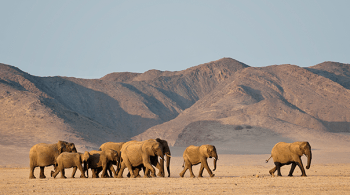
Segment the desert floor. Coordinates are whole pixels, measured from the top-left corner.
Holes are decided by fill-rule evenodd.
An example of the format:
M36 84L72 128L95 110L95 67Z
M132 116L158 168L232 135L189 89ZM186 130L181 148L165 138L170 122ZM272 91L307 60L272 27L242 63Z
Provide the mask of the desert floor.
M205 170L202 178L189 178L189 172L187 171L184 178L179 178L179 173L182 169L182 162L183 160L181 156L173 156L171 163L171 177L161 178L94 178L80 179L80 171L77 171L76 178L70 178L72 169L67 169L66 173L67 179L60 179L60 173L56 179L50 177L50 172L53 168L52 166L45 169L46 179L28 179L29 173L29 167L4 167L0 168L0 194L112 194L231 194L235 193L240 194L349 194L350 190L350 162L346 162L347 157L341 158L344 154L340 154L332 157L327 158L326 154L321 155L316 151L313 152L314 159L310 169L306 170L307 177L300 177L301 173L299 167L295 168L294 177L287 177L290 166L286 166L282 167L282 177L271 177L268 172L274 166L272 159L268 163L264 163L270 154L249 155L220 154L214 178L210 178ZM194 166L194 174L198 175L199 166ZM210 168L213 168L212 159L208 159ZM35 176L38 177L39 171L37 167L35 171ZM343 160L337 163L336 156ZM302 157L305 167L306 161L306 157ZM125 176L127 171L123 171Z

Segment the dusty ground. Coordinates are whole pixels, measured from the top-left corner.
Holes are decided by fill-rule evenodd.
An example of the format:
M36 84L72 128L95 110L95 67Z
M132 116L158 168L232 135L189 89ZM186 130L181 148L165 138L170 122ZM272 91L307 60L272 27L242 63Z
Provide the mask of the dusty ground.
M117 179L111 178L83 179L79 178L81 172L77 171L76 178L70 178L71 169L66 171L66 175L69 179L51 178L49 173L54 168L50 167L45 169L46 179L28 179L29 172L29 168L0 168L0 194L110 194L231 194L235 193L244 194L348 194L350 190L350 162L342 161L339 165L334 158L318 157L317 151L314 151L313 156L315 157L310 169L305 171L308 177L300 177L301 173L297 167L293 177L287 177L290 166L286 166L282 168L282 177L272 177L267 173L273 166L273 162L265 163L265 161L269 156L268 154L256 155L239 155L229 154L219 155L218 165L214 178L208 177L208 173L204 171L203 178L189 178L189 174L187 171L184 178L180 178L178 174L182 169L182 157L178 156L172 158L171 165L171 172L172 174L170 178L136 178L132 179L128 178ZM199 166L194 166L194 174L198 176L198 170ZM37 168L34 175L38 177L39 169ZM304 164L306 164L306 157L303 157ZM209 164L212 168L212 160L210 159Z

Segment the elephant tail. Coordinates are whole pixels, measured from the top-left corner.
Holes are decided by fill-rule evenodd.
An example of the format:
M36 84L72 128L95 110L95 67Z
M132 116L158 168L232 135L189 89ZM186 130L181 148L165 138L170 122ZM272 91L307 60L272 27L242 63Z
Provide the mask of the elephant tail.
M271 154L270 158L269 157L266 161L267 164L268 162L269 161L272 156Z
M184 168L184 165L185 161L183 161L183 163L182 167Z

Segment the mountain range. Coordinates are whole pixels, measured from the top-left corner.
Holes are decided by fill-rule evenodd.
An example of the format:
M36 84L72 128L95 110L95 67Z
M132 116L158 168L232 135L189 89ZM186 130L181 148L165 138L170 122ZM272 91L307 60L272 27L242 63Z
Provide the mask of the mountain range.
M76 143L78 151L97 149L103 142L114 141L142 140L159 137L167 140L170 145L176 147L185 147L189 145L214 144L224 153L245 154L268 154L276 142L309 141L314 149L330 152L340 147L350 148L350 65L336 62L326 62L308 67L287 64L262 67L252 67L231 58L224 58L219 60L192 67L185 70L172 72L168 71L150 70L144 73L135 73L125 72L109 74L99 79L82 79L71 77L40 77L32 75L10 65L0 64L0 156L0 165L15 164L26 164L30 147L37 143L56 143L59 139Z

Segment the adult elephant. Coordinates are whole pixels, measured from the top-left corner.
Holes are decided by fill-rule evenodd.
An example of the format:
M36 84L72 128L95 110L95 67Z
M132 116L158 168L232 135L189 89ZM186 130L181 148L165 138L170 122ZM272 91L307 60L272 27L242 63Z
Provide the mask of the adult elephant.
M122 146L121 153L122 163L121 161L121 166L120 170L118 174L118 178L122 178L123 172L126 167L127 167L129 171L132 178L136 178L133 171L133 167L136 167L142 164L149 170L151 171L151 176L155 178L155 170L150 162L151 155L152 156L158 156L163 157L163 150L159 143L159 142L152 140L147 140L143 141L131 141L127 142ZM144 177L148 177L148 173L147 175L146 173Z
M120 158L121 154L120 152L122 147L125 142L106 142L100 146L99 151L113 150L117 152L118 156L117 160L111 162L111 166L113 167L113 164L116 165L117 169L116 173L118 173L120 168ZM109 167L109 173L111 177L112 175L112 173Z
M65 141L57 141L59 142L55 144L51 144L41 143L35 145L31 148L29 153L30 167L30 171L29 178L31 179L35 178L34 173L35 166L36 167L40 167L40 178L47 178L44 174L44 168L47 166L55 165L56 163L56 158L63 152L77 152L76 148L74 143L70 143Z
M312 155L311 148L310 144L307 142L296 142L292 143L278 142L272 149L270 158L266 160L267 163L272 156L275 166L275 167L268 172L274 177L274 173L277 169L278 173L277 176L282 176L280 171L280 167L291 164L291 168L288 176L293 176L294 168L295 170L296 165L298 165L302 173L301 177L302 176L306 176L305 170L302 163L301 158L302 155L306 155L308 160L307 163L306 169L309 169L311 164Z
M108 177L106 173L108 167L113 174L116 179L117 175L113 167L112 165L111 167L111 162L116 161L119 159L118 154L116 151L109 149L110 150L102 151L98 151L94 150L89 152L90 153L90 157L87 164L88 166L88 168L90 168L92 172L92 178L96 178L100 177L97 175L102 171L101 177L104 178Z
M148 141L151 141L158 142L163 151L163 152L166 157L166 166L168 174L168 177L170 177L170 164L171 154L169 146L167 141L159 138L155 139L151 139ZM164 156L161 157L158 163L158 155L154 155L156 156L150 156L150 160L152 165L156 167L159 171L157 175L157 176L161 177L165 177L164 164ZM141 168L144 170L145 170L145 168L142 163L140 166L133 168L135 177L137 177L139 176L139 172ZM145 172L149 173L147 170Z
M190 175L193 179L195 176L192 170L192 166L201 163L201 167L200 168L198 177L202 177L204 167L208 172L211 178L215 176L210 169L207 162L207 158L214 158L214 167L213 171L217 170L216 169L216 165L218 158L218 157L215 146L211 145L206 145L196 146L190 145L192 146L187 147L184 152L183 154L184 162L184 168L182 172L180 173L180 177L183 177L188 168L190 172Z
M86 151L85 153L76 153L64 152L59 155L56 160L57 164L55 168L55 172L51 171L51 177L56 177L59 172L61 172L61 178L66 178L65 173L65 168L69 168L73 167L72 178L74 178L76 171L77 167L80 170L81 174L80 178L86 178L85 173L86 172L88 168L87 163L90 157L90 153ZM84 163L84 168L82 167L82 163Z

